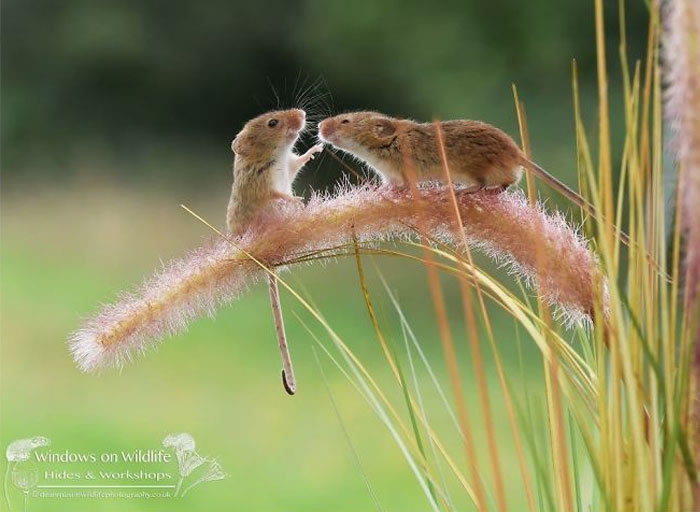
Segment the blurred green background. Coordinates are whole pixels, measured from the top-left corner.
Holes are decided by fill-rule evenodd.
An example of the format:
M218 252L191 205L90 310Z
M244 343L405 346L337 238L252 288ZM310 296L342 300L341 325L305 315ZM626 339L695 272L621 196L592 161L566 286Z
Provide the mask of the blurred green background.
M182 500L109 499L30 499L31 510L227 510L237 507L259 510L356 510L374 507L345 434L345 428L376 495L386 510L425 510L427 502L391 437L350 383L320 355L343 424L339 422L312 351L314 343L296 313L330 346L327 336L291 296L283 294L289 337L298 373L299 394L291 399L281 391L277 350L265 288L258 286L212 319L204 319L123 370L85 376L74 367L64 340L80 321L158 268L161 263L198 245L210 233L178 206L183 202L217 225L222 225L231 180L229 143L246 120L270 108L294 106L306 96L312 119L346 110L367 108L418 119L472 118L486 120L518 136L510 83L516 83L526 105L535 160L569 183L575 182L575 151L570 90L571 58L578 58L585 119L595 121L595 54L592 5L586 2L451 1L433 5L418 1L273 1L241 2L175 0L158 2L88 0L2 2L1 166L2 176L0 447L20 438L45 434L56 451L102 451L158 447L165 434L191 432L202 454L217 456L228 478L199 487ZM294 269L289 281L313 302L399 405L401 398L372 332L352 260ZM412 264L374 258L367 261L370 283L384 327L399 348L403 344L392 307L376 277L379 270L386 276L445 387L444 365L423 270ZM539 368L535 349L523 339L524 363L519 366L513 322L494 309L493 319L508 368L520 392L538 396ZM456 287L448 281L447 290L470 411L479 447L486 445ZM524 499L494 371L488 371L510 503L517 511ZM330 157L309 164L298 183L297 194L332 187L342 172ZM443 407L425 379L425 397L432 420L466 474L463 451ZM645 8L637 1L626 8L631 60L639 57L645 45ZM613 77L618 76L617 2L606 2L609 62ZM617 81L610 85L614 128L622 123ZM468 511L467 499L452 482L455 502ZM482 466L488 468L485 451L480 451Z

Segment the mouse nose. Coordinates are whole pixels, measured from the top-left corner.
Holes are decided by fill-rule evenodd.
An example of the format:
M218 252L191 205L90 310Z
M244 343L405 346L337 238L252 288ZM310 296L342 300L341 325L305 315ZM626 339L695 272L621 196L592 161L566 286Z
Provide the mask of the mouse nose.
M300 109L292 109L292 111L297 118L302 122L304 122L306 117L306 114L304 110Z
M319 123L319 133L323 138L327 138L332 136L335 131L337 124L331 119L325 119Z
M306 114L304 110L300 109L292 109L292 114L293 123L291 123L295 129L300 129L304 127L305 123Z

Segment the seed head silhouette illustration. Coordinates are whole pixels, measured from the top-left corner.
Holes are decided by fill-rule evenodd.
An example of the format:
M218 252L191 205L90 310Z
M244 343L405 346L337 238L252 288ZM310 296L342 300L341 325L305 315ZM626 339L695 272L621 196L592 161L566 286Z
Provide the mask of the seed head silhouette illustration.
M50 446L50 440L43 436L35 436L35 437L17 440L10 443L6 450L6 459L8 463L6 470L4 482L4 492L8 510L12 510L12 506L9 489L9 481L11 477L14 486L22 492L23 496L23 501L22 510L26 512L29 493L32 488L36 486L39 476L38 466L31 459L31 454L36 448Z
M174 450L178 463L178 469L180 477L174 493L174 497L183 497L194 487L204 482L224 479L226 476L217 460L213 458L200 456L197 452L194 439L189 433L182 433L178 434L171 434L165 437L162 443L164 447Z

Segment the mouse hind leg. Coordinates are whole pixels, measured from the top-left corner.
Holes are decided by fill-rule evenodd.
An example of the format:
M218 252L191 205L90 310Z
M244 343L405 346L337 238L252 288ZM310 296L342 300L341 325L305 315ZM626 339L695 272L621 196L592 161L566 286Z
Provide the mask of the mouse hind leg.
M519 181L522 171L522 166L514 169L504 168L497 168L492 170L489 174L488 182L484 188L487 193L497 194L503 192L513 185L514 185Z
M454 187L462 192L469 193L475 193L484 189L486 185L485 179L481 176L458 175L452 174L452 181Z
M499 194L506 191L512 186L517 183L517 180L513 179L512 180L508 180L498 184L494 184L484 187L484 191L490 194Z
M472 179L474 184L466 188L466 193L475 193L487 190L488 186L487 181L484 176L479 176Z

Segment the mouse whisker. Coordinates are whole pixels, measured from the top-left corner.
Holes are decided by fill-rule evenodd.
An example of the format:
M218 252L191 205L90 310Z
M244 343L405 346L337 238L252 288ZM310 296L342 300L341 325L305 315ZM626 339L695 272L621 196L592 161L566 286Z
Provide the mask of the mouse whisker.
M280 97L277 90L271 80L268 76L267 79L268 84L271 89L275 99L276 103L276 109L280 109L281 108L280 103L281 105Z
M327 153L344 167L348 171L362 182L367 181L367 178L353 168L348 164L340 157L336 155L334 150L326 148L328 147L324 145L325 152Z

